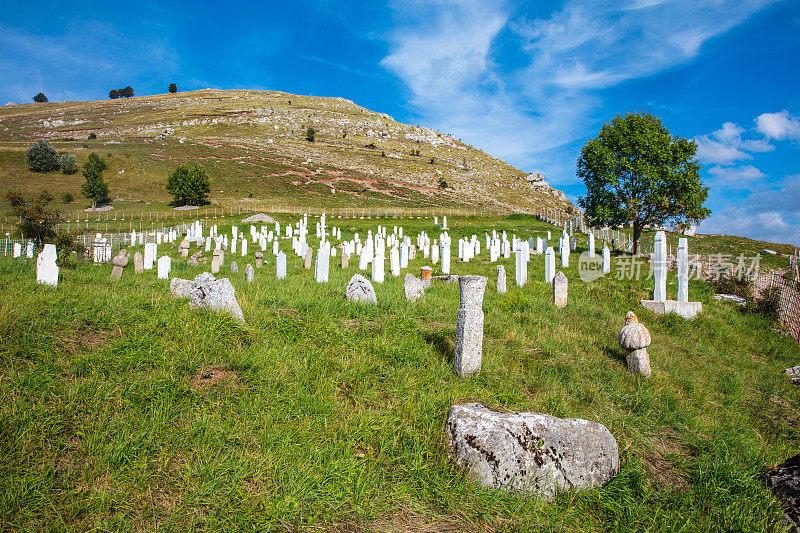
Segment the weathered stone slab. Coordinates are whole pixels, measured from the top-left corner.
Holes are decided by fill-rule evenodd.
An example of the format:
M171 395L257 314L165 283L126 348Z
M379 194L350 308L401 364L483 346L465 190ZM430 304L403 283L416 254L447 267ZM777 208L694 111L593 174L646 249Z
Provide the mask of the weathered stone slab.
M777 497L783 503L786 510L784 515L792 533L800 532L800 454L792 457L780 464L774 469L769 471L766 476L767 485L770 487Z
M599 423L578 419L561 419L550 415L534 413L499 413L491 411L477 402L463 405L455 405L449 410L446 426L447 436L457 463L468 469L479 484L500 489L533 492L550 499L563 490L581 489L601 486L617 475L619 468L619 452L616 440L606 427Z
M360 274L355 274L351 279L346 288L345 294L347 299L351 301L375 304L377 304L377 299L372 283Z
M555 276L553 280L553 299L554 305L558 308L563 308L567 305L568 297L568 279L562 271L559 271Z
M191 288L193 281L179 278L172 278L170 281L170 292L172 296L179 298L187 298L190 296Z
M55 244L45 244L43 250L38 254L36 268L37 283L54 286L58 285L59 268L56 263L57 257L57 252Z
M404 290L406 298L410 301L415 301L424 298L424 286L421 280L412 274L406 273L404 280Z
M206 273L200 273L192 282L190 293L190 307L195 308L208 309L215 312L228 312L237 319L243 322L244 318L242 311L235 296L235 292L233 286L227 278L217 280L212 274Z
M139 251L135 252L133 257L134 265L134 270L135 274L139 274L143 273L144 269L144 265L143 256Z
M698 315L702 310L702 302L679 302L675 300L658 301L656 300L641 300L641 305L656 314L662 315L663 314L674 313L686 319L691 319Z
M460 377L466 377L479 372L481 368L484 315L482 310L483 296L488 278L481 276L469 275L459 277L460 299L460 306L457 312L456 334L454 359L453 363L456 374Z

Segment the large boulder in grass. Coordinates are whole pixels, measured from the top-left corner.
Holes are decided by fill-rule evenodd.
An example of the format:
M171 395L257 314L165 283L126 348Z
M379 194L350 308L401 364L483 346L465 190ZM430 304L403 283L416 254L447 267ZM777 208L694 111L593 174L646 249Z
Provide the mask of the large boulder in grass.
M194 278L191 285L189 297L190 299L190 307L195 308L208 309L215 312L228 312L240 321L244 322L244 316L236 298L234 289L228 278L217 280L211 273L202 273Z
M191 288L193 281L180 278L172 278L170 281L170 292L174 297L179 298L187 298L190 296Z
M773 491L777 497L782 503L785 509L785 516L791 532L800 532L800 454L788 459L767 473L767 484Z
M479 403L470 403L463 405L453 405L449 411L446 426L447 436L456 461L469 470L477 482L484 486L535 493L550 499L563 490L599 487L615 477L619 469L619 452L616 440L606 427L599 423L578 419L562 419L549 415L534 413L500 413L489 410Z

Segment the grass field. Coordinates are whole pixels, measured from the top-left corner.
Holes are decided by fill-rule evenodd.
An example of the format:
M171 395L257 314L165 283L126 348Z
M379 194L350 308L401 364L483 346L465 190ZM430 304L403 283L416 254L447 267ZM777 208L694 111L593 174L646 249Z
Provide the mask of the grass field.
M762 317L714 300L709 285L692 281L689 297L703 301L704 312L694 321L650 314L636 303L652 292L652 281L606 278L587 285L578 279L575 259L569 269L569 305L560 311L551 304L551 287L543 283L543 256L532 257L527 287L513 287L514 260L503 260L510 278L508 295L495 292L495 265L487 262L486 250L471 264L453 263L452 272L487 275L483 369L477 378L459 380L452 372L458 285L434 282L422 302L406 302L400 277L376 286L379 305L367 307L347 302L342 293L357 264L343 272L333 258L329 284L317 284L283 240L289 261L287 280L275 280L272 255L251 284L244 282L244 258L236 257L241 274L229 274L247 322L189 310L187 301L170 298L167 282L150 271L137 276L129 265L121 281L110 282L110 266L81 265L64 269L57 289L37 285L31 261L0 260L0 498L0 530L184 531L188 530L481 531L782 531L780 508L762 482L765 469L796 453L800 429L800 392L781 375L783 368L800 363L798 344L770 330L776 326ZM554 501L478 488L449 460L443 428L449 406L475 400L498 410L538 412L597 421L607 426L620 444L621 472L603 488L563 494ZM615 339L628 310L635 310L654 336L650 352L654 378L646 380L629 375ZM533 237L554 228L527 217L450 221L452 239L494 228ZM328 220L348 237L380 223L439 236L430 220ZM191 278L201 271L176 258L172 276ZM419 255L407 270L415 274L426 263ZM177 258L177 244L158 249ZM668 295L675 298L676 286L670 277ZM226 253L225 273L234 258Z

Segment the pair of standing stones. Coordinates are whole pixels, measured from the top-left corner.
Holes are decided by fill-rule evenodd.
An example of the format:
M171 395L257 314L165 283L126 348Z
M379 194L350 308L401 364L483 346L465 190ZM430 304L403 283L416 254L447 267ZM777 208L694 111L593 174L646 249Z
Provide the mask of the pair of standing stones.
M552 282L553 288L553 301L556 307L563 308L567 305L568 297L568 278L560 270L554 277ZM497 280L496 285L498 293L503 294L507 293L506 272L503 265L497 265Z

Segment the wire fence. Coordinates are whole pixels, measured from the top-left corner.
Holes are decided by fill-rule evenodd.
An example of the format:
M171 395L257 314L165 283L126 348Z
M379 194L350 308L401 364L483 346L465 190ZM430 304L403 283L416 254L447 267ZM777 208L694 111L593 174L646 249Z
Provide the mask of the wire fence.
M758 275L753 282L754 297L763 298L774 290L777 297L777 307L778 319L784 328L787 335L800 342L800 291L798 291L798 283L796 279L787 280L782 276L780 271L774 271Z

